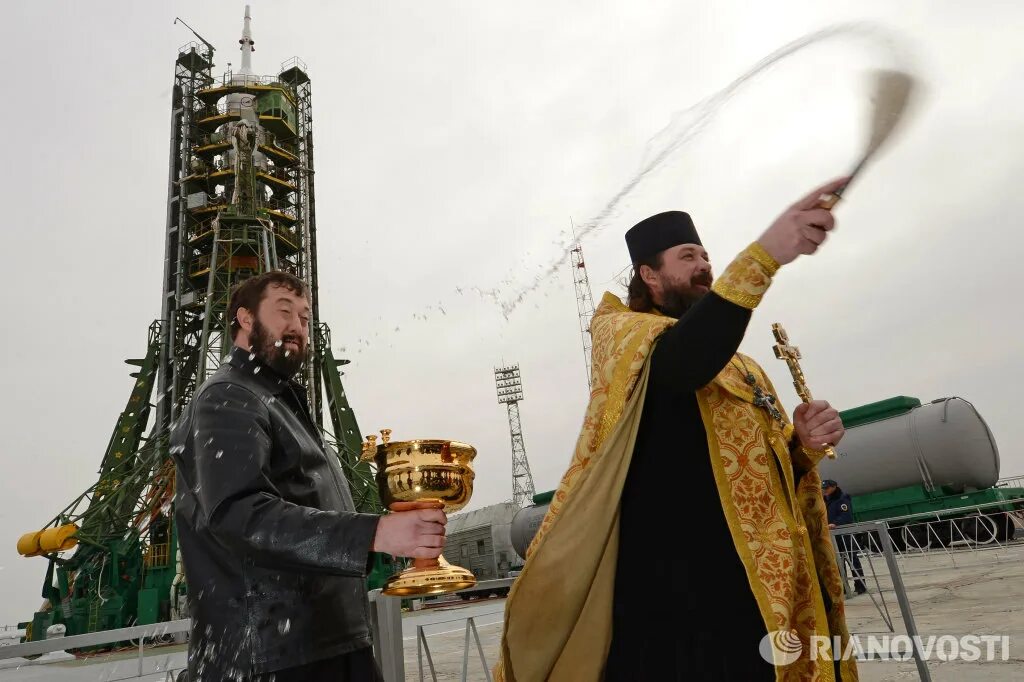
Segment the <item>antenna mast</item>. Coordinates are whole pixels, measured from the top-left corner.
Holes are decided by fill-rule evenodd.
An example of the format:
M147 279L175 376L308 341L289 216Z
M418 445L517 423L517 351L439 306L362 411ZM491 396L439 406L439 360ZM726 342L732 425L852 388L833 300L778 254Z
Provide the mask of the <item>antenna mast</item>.
M577 302L579 321L582 339L587 382L589 387L591 386L592 360L592 338L590 329L591 321L595 312L595 307L583 256L581 242L577 239L574 225L571 221L572 226L574 245L571 251L571 263Z

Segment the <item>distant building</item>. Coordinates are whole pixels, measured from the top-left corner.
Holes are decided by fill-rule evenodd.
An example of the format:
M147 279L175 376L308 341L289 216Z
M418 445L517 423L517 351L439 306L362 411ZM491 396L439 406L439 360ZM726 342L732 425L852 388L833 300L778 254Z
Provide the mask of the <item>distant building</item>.
M512 502L506 502L451 516L448 521L446 547L443 555L451 563L469 569L479 581L509 577L509 570L520 567L522 563L512 546L510 534L510 524L518 509Z

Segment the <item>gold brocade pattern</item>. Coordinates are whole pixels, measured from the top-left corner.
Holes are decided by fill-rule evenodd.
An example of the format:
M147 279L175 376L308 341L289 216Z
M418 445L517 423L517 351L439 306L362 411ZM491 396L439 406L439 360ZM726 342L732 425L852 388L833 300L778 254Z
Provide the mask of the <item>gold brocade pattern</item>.
M832 610L827 614L828 632L833 636L840 636L843 652L848 648L850 637L845 618L845 597L827 519L827 510L821 493L821 479L816 467L825 456L825 450L813 450L803 447L798 447L791 450L793 468L803 474L796 489L795 505L806 529L805 549L809 547L816 575L815 592L820 594L820 587L824 587L832 604ZM793 433L793 427L783 407L778 405L786 423L781 432L774 427L772 443L776 452L788 451ZM843 682L855 682L859 679L855 658L841 661L840 668ZM770 394L777 395L776 389L767 374L751 359L747 358L748 367L756 372L757 381L765 386ZM819 622L824 614L819 612ZM817 606L824 606L822 601Z
M714 424L708 435L712 466L737 550L746 567L752 588L769 630L796 630L805 655L776 673L779 681L834 680L834 671L830 661L813 661L806 655L810 650L810 635L841 637L843 651L848 647L849 633L846 625L842 583L827 524L827 513L821 493L821 479L815 467L825 452L796 447L791 461L789 445L794 429L782 405L777 405L784 419L781 425L752 404L752 392L734 360L708 386L697 392L705 424ZM776 392L771 380L751 357L736 354L758 383L774 396ZM843 682L855 682L858 678L855 660L841 662ZM803 473L796 491L788 473L794 468ZM783 485L771 458L777 457L788 480ZM820 588L825 589L833 606L830 614L826 614Z
M835 681L831 661L812 661L808 654L811 635L841 635L844 647L849 638L845 623L839 574L828 530L818 474L813 468L820 457L795 449L791 457L789 445L794 429L785 416L781 425L752 404L752 390L735 364L729 364L711 384L696 393L706 429L713 471L730 532L768 631L796 630L803 646L801 658L789 665L776 667L778 682ZM571 496L598 472L628 461L628 454L602 448L621 420L639 413L632 396L658 336L676 320L662 316L630 312L615 296L606 293L592 320L593 365L591 398L574 454L529 549L526 565L509 594L500 660L494 671L495 682L538 682L542 679L584 679L565 671L590 666L611 640L611 585L606 560L594 563L586 574L572 577L592 585L585 600L574 599L570 617L545 607L546 584L556 593L561 585L555 567L580 555L561 556L560 541L543 544L568 501L581 511L566 515L588 531L575 535L560 526L553 535L594 546L608 544L613 574L618 523L602 510L601 523L590 523L599 513ZM767 265L745 252L725 271L758 269L765 280L757 300L770 282ZM741 356L759 383L774 395L774 388L755 361ZM842 663L843 682L858 680L854 661ZM824 585L834 605L827 619L819 585ZM513 658L526 667L541 672L510 674ZM804 473L795 490L791 466ZM781 480L774 459L778 457L786 480ZM749 292L757 278L744 276ZM545 649L542 665L534 652ZM598 667L584 682L599 674Z
M571 462L562 478L550 504L549 509L527 551L528 556L548 529L572 490L579 474L590 465L593 457L618 421L656 337L674 323L674 319L659 315L634 313L624 306L618 298L606 292L592 319L591 332L593 339L592 361L593 365L591 399Z
M742 252L713 283L710 289L723 298L748 309L754 309L760 302L770 285L774 271L770 265L774 264L778 269L778 265L756 241Z
M779 263L755 240L748 248L746 253L753 258L764 267L768 275L772 277L776 274L780 267Z
M506 605L501 657L493 672L494 682L531 682L542 680L579 679L579 669L572 662L581 660L570 635L575 631L586 653L582 654L594 669L591 675L583 675L583 679L597 679L604 660L594 658L594 647L599 652L611 639L611 594L614 577L615 547L617 543L617 511L613 509L615 519L607 529L612 535L606 540L601 532L607 528L584 517L589 532L577 539L591 542L596 554L608 554L608 562L601 560L598 567L578 565L582 575L571 577L574 585L580 580L587 582L583 590L596 596L592 603L562 599L557 619L540 602L540 594L559 593L558 577L532 571L539 560L554 551L557 560L560 547L548 548L545 542L559 520L571 523L573 516L560 514L566 504L579 502L572 494L586 484L589 473L615 467L616 462L609 462L605 467L593 466L601 462L602 446L622 419L624 407L631 399L655 339L676 320L661 315L634 313L612 294L606 292L592 319L593 353L591 398L570 464L553 496L546 514L527 550L527 560L522 572L511 588ZM518 672L518 681L511 666L513 648L530 659L533 669L547 672ZM526 636L515 636L513 614L523 610L532 620L525 627ZM532 637L542 637L541 649L555 641L562 650L560 657L548 651L541 654L535 641L527 641ZM575 670L569 677L559 671L567 668ZM534 582L541 584L541 589L530 589ZM596 548L597 542L612 549ZM572 608L571 617L562 612Z
M731 391L742 381L742 373L730 364L713 383L698 391L698 401L709 430L709 448L716 482L733 539L768 631L793 631L799 636L804 655L791 664L777 669L777 679L834 681L831 662L811 661L811 635L830 637L823 606L814 578L813 565L807 561L810 551L801 512L793 504L792 482L779 479L779 467L785 473L790 467L787 448L777 448L774 444L782 440L784 426L762 416L763 411ZM751 372L761 373L752 359L743 358ZM782 466L775 466L777 456Z

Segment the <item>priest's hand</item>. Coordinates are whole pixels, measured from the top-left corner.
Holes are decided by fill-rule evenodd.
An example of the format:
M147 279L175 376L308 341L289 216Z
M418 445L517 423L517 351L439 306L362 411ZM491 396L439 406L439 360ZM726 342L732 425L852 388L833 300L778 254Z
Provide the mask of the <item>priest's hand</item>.
M794 410L793 421L796 434L801 444L806 447L815 450L820 450L829 445L837 445L845 433L844 426L837 410L830 406L828 402L820 400L814 400L808 403L802 403Z
M850 178L844 177L832 181L818 188L788 208L759 238L758 242L780 266L791 262L801 255L812 255L824 242L829 231L835 227L834 218L830 210L820 207L819 202L822 196L830 194L843 187L849 182Z

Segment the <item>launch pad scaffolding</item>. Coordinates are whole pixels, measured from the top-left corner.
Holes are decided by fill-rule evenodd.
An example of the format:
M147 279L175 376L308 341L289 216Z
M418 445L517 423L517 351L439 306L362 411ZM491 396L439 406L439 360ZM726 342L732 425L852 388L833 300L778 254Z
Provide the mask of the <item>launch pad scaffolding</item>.
M299 382L306 387L311 411L348 478L358 511L379 512L382 507L369 465L359 462L362 437L342 384L339 366L348 362L333 355L330 328L319 318L311 86L306 65L296 57L284 63L276 75L256 75L250 66L253 44L247 7L241 43L242 69L214 78L214 48L201 38L180 48L174 64L161 316L150 327L145 358L127 361L138 368L131 396L115 427L96 482L41 529L19 539L18 551L26 556L45 556L49 561L43 585L44 605L25 626L29 640L42 639L49 625L65 624L69 635L162 622L183 616L187 594L173 513L175 475L167 435L200 386L216 370L232 348L231 320L226 319L230 292L242 280L274 269L293 273L309 286L311 300L310 359ZM387 557L378 557L377 570L388 573ZM324 411L329 414L331 428L324 428Z

